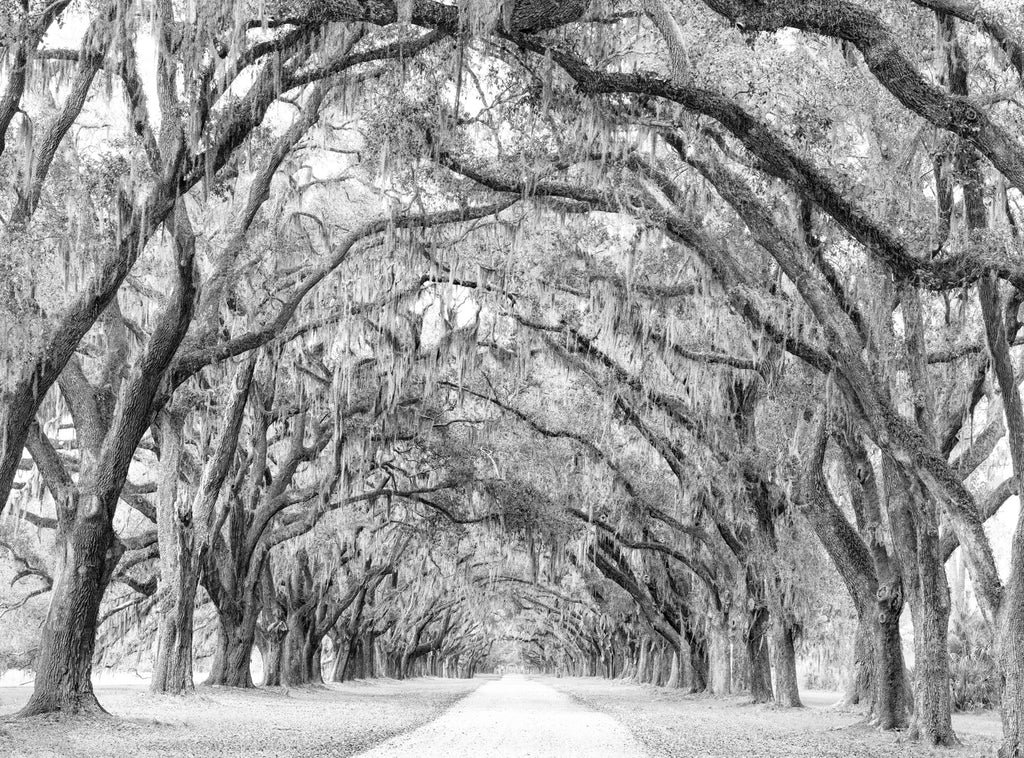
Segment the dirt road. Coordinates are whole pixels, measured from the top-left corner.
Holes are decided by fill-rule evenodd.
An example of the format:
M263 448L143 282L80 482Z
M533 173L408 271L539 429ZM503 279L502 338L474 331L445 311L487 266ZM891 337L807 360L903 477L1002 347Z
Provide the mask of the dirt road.
M413 731L393 738L364 753L357 758L422 758L436 756L446 758L554 758L600 756L604 758L639 758L647 754L625 727L609 716L597 712L544 684L515 676L508 676L487 683L435 720Z

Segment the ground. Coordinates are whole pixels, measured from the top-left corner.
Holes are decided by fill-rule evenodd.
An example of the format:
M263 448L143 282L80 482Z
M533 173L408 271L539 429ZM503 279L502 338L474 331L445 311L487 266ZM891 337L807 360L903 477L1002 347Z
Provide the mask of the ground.
M100 721L6 720L0 740L0 755L17 757L170 756L318 756L376 758L457 758L584 757L617 758L749 757L872 758L939 755L954 758L993 755L999 734L998 716L990 713L955 716L955 726L964 745L952 750L929 749L858 724L859 714L834 710L830 697L807 692L809 707L793 711L753 705L742 698L712 698L646 686L603 680L507 677L457 680L427 678L400 682L387 680L312 688L239 691L201 687L198 694L183 698L150 695L142 685L97 688L100 700L115 716ZM0 688L0 712L11 713L28 699L27 687Z
M609 715L623 723L641 741L651 758L691 756L703 758L796 758L865 758L935 756L950 758L971 758L994 755L1001 731L997 713L954 715L954 726L963 745L955 749L928 748L907 741L897 734L883 733L861 724L862 715L834 709L836 695L828 693L806 693L805 709L784 709L750 703L749 697L719 698L686 694L678 690L591 679L555 679L547 682L582 704Z
M43 718L9 721L0 725L8 733L0 738L0 756L7 758L109 758L116 755L143 758L194 756L203 758L301 756L305 758L341 758L351 756L394 735L429 722L482 684L482 680L440 679L427 678L399 682L388 680L286 690L282 688L246 690L201 687L195 695L180 698L150 694L142 684L132 687L97 687L98 699L116 718L89 722L56 722ZM7 714L28 701L28 688L0 688L0 712Z
M421 728L393 739L364 754L360 758L411 758L415 756L443 756L447 758L520 758L524 756L551 758L562 756L600 756L604 758L642 758L647 753L625 726L615 719L583 704L543 683L516 676L509 676L488 682L436 720Z

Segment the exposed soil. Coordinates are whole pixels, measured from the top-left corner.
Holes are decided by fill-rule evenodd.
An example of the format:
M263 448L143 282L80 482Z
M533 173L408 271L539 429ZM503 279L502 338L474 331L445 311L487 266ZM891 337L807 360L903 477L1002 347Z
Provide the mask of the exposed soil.
M931 748L908 741L901 735L882 732L862 724L860 714L816 706L799 709L779 709L772 706L754 705L742 697L726 698L691 695L675 690L595 679L546 679L542 680L581 703L608 714L625 725L652 756L665 757L736 758L740 757L877 758L892 756L944 756L948 758L963 758L994 755L1000 736L999 716L991 713L954 716L954 727L963 744L957 748Z
M180 698L150 694L143 686L96 689L100 701L114 716L96 720L40 718L5 720L0 729L0 756L19 758L142 756L201 756L205 758L228 756L298 756L339 758L354 755L399 733L412 730L434 719L486 681L426 678L399 682L386 680L296 689L239 690L200 687L196 694ZM0 688L0 707L8 715L28 700L29 688Z

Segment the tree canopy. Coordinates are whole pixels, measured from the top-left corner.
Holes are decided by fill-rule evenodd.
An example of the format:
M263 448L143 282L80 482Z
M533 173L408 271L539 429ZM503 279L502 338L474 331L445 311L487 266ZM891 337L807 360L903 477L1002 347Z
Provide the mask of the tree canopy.
M187 691L200 667L215 685L252 686L252 650L259 649L266 684L307 683L328 676L456 674L513 665L653 681L799 706L797 658L809 649L849 649L849 694L881 729L906 729L933 745L955 741L949 713L969 697L950 683L966 652L956 636L972 622L987 631L1003 714L1004 756L1024 755L1024 520L1006 538L985 526L1019 492L1024 463L1024 407L1020 401L1024 196L1024 16L1003 0L733 0L177 2L173 0L0 1L0 330L0 539L9 576L8 617L41 621L40 641L11 636L10 662L38 671L27 714L98 709L89 678L94 659L114 660L155 647L154 688ZM908 677L899 622L906 605L913 620L913 678Z

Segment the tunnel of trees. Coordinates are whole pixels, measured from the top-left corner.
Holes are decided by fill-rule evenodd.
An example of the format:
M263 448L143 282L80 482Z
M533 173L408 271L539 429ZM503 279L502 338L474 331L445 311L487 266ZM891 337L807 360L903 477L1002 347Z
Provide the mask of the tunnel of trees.
M1024 755L1024 520L1005 520L1024 474L1024 406L1021 401L1024 283L1024 16L1003 0L461 0L213 0L0 0L0 544L2 665L35 670L34 694L22 714L101 712L89 678L94 668L151 658L155 691L187 693L202 670L208 684L245 687L384 676L466 676L511 665L557 674L619 677L799 708L798 661L812 651L843 650L847 697L874 724L938 746L955 743L950 712L966 704L1000 705L1006 757Z

